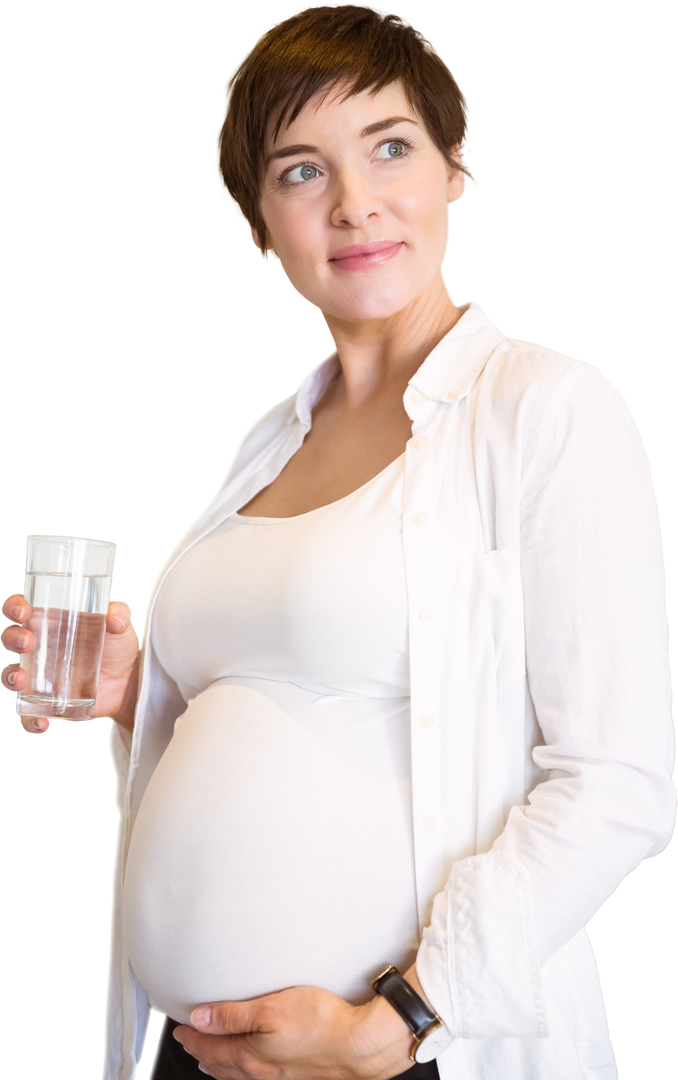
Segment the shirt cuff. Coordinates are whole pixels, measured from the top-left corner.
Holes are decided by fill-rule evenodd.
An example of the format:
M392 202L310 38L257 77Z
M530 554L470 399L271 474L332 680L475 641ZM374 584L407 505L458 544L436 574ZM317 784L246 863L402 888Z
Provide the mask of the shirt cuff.
M544 1037L548 1035L528 872L515 855L502 852L490 852L463 860L455 865L444 892L435 896L430 927L425 928L416 961L417 973L424 991L452 1037L475 1038L515 1037Z

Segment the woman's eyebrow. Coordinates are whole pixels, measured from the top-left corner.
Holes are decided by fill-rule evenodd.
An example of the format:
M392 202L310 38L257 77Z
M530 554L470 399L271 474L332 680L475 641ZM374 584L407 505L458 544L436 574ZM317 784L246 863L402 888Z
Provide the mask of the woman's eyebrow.
M279 148L266 157L266 165L276 159L303 154L318 153L318 148L309 144L296 144ZM397 124L405 122L418 125L417 121L411 118L395 116L369 125L360 131L361 138L376 134Z

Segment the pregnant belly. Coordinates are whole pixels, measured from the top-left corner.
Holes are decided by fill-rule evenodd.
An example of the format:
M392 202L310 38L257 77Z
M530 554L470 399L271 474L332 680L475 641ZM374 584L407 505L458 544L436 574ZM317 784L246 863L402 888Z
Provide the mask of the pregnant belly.
M321 985L358 1004L371 996L369 981L388 963L409 965L417 948L409 773L409 703L401 699L346 699L318 696L288 685L257 680L221 680L194 699L176 725L172 739L145 792L133 830L125 875L123 919L131 965L155 1007L183 1023L199 1002L248 998L294 985Z

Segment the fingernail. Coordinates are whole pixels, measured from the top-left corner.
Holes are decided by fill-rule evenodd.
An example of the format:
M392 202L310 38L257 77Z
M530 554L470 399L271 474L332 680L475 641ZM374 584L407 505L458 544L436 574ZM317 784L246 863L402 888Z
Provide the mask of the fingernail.
M29 637L27 633L21 633L16 636L15 641L16 646L20 649L25 647L29 642Z
M122 620L116 617L113 617L113 621L117 623L120 629L120 630L124 631L125 627L125 625Z
M7 673L7 682L11 685L9 686L14 686L15 684L16 672L12 671Z
M195 1027L205 1027L209 1026L211 1019L211 1008L203 1006L193 1011L190 1017L191 1024Z
M199 1063L199 1070L209 1076L213 1075L209 1072L209 1071L206 1066L205 1066L201 1063Z
M16 605L10 608L10 616L18 622L22 622L23 610L22 606Z
M42 731L45 727L45 721L40 719L34 719L32 722L32 727L34 731Z

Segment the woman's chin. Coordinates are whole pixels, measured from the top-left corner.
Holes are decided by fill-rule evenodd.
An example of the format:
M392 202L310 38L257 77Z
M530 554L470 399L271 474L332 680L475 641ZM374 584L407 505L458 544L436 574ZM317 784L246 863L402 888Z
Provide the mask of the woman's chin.
M319 273L316 266L303 268L305 272L297 273L298 267L281 260L284 269L292 285L305 299L321 310L327 319L348 323L375 322L388 320L417 304L440 278L440 264L442 252L435 251L437 258L412 260L398 268L394 265L398 260L394 259L384 265L363 271L328 271L324 267Z
M412 304L416 298L409 290L401 295L390 293L386 295L380 292L374 293L365 289L364 294L351 297L334 296L324 304L320 305L325 317L349 323L384 321L392 318Z

